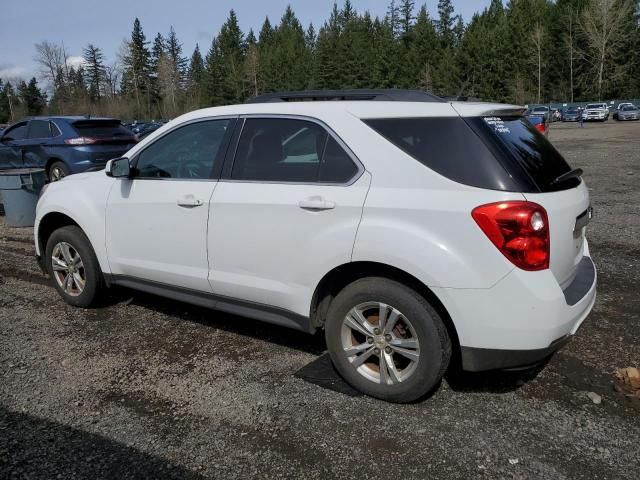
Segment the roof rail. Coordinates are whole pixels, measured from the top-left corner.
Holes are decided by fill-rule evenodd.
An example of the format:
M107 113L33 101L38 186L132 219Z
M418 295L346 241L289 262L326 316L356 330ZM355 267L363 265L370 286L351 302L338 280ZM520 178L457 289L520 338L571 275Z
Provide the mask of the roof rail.
M351 101L363 100L384 101L425 102L433 102L442 103L444 100L428 92L416 90L386 89L347 89L343 90L316 90L294 91L267 93L252 98L246 101L246 103L270 103L285 102L308 101L330 101L334 100Z

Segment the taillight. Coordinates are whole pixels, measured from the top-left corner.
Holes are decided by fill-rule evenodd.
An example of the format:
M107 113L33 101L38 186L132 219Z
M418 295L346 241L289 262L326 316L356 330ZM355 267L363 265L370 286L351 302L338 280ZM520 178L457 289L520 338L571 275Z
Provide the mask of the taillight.
M72 138L66 139L64 140L65 144L74 145L85 145L94 144L98 142L98 139L90 137L74 137L76 138Z
M543 207L535 203L524 201L507 201L479 206L472 211L472 216L481 229L506 258L519 268L530 271L549 269L550 245L549 225L547 213Z
M540 123L542 124L537 124L536 123L535 128L542 133L545 133L546 128L544 123Z

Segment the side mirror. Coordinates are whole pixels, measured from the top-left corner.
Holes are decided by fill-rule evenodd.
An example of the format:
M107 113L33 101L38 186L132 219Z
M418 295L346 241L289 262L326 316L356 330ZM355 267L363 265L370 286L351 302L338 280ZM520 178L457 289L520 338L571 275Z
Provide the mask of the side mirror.
M107 176L117 178L130 178L131 170L128 157L123 157L114 159L108 161L105 167L105 172Z

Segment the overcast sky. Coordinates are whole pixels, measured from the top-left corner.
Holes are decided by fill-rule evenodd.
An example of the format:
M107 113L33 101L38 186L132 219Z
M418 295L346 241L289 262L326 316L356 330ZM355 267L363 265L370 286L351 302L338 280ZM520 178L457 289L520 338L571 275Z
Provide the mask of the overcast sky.
M69 55L79 60L83 47L90 42L103 49L108 63L112 62L123 39L129 36L135 16L140 19L147 40L152 40L157 32L166 33L172 24L182 44L184 56L190 56L197 42L204 56L212 40L231 9L235 10L244 34L251 28L257 33L267 15L273 24L278 22L289 3L306 29L310 21L317 29L327 18L334 0L110 0L106 1L84 0L65 0L56 2L49 0L24 0L20 1L0 0L0 79L39 76L38 68L33 59L35 53L34 44L44 40L56 43L63 43ZM453 0L456 12L462 14L466 23L475 12L483 10L491 0ZM351 0L354 7L361 12L368 10L374 16L384 16L389 0ZM437 0L427 0L427 6L433 19L437 17ZM416 7L424 3L417 0Z

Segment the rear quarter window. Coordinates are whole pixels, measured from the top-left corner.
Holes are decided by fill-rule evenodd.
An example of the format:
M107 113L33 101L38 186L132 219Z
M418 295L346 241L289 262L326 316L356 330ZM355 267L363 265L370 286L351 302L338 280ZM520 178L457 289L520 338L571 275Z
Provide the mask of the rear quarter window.
M363 121L389 141L422 164L449 179L463 184L486 189L509 191L522 191L523 187L502 165L483 141L467 124L464 119L457 117L427 117L419 118L369 119Z
M367 119L363 121L382 136L422 164L447 178L456 182L485 189L531 193L535 193L573 188L581 181L575 178L557 184L554 180L571 169L565 160L553 146L525 117L500 116L463 118L459 117L444 117Z
M538 132L534 126L523 117L515 116L496 116L494 117L479 117L466 119L475 131L494 152L496 156L507 170L515 174L522 172L528 176L533 184L533 190L522 190L526 192L545 192L575 188L581 181L576 177L557 184L554 179L572 170L570 166L545 136Z

